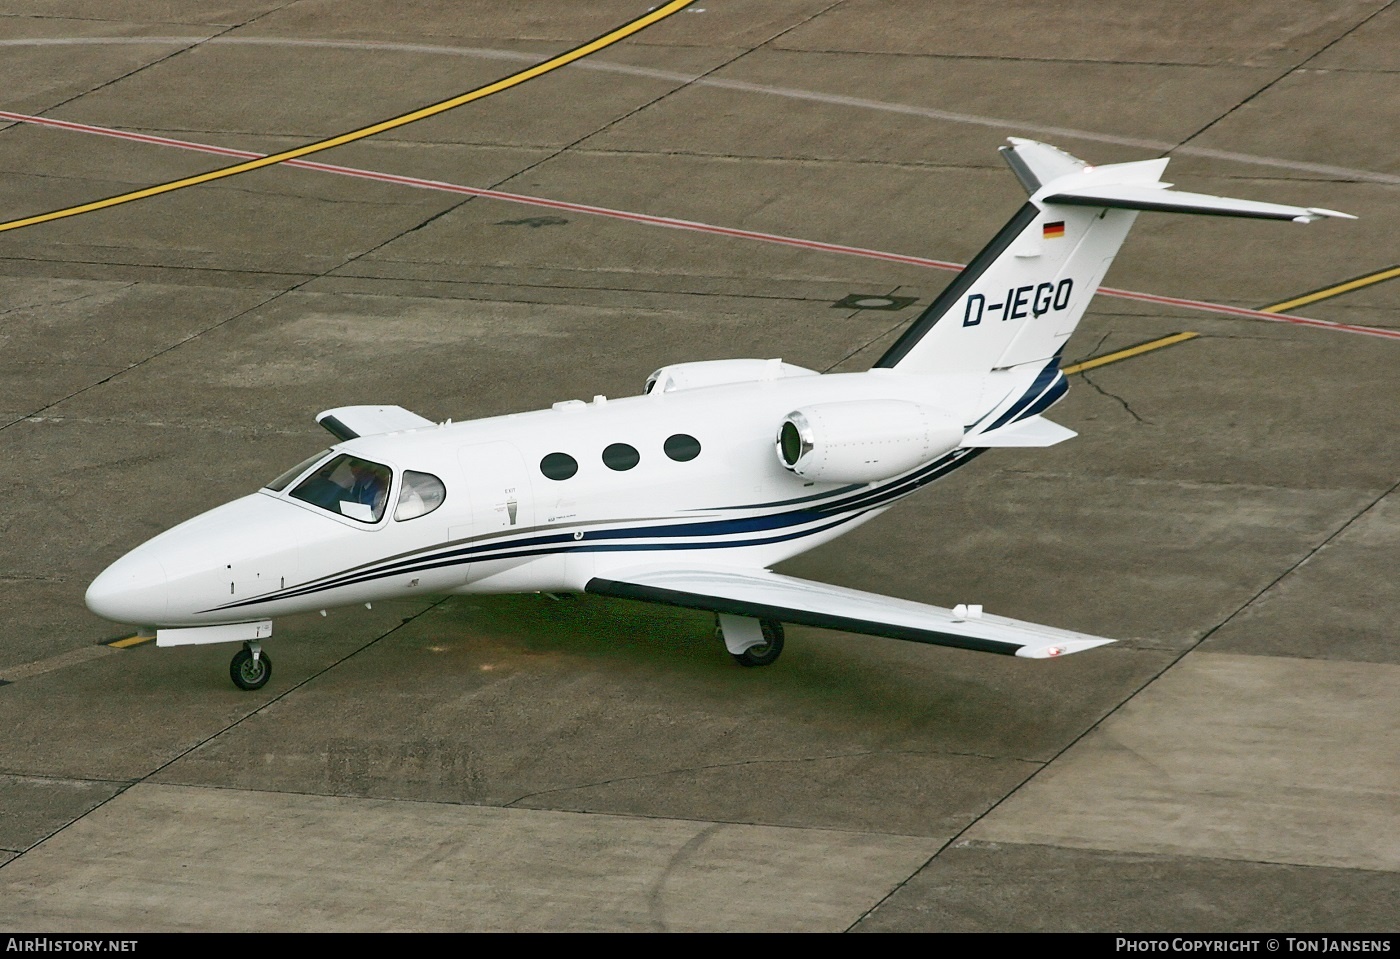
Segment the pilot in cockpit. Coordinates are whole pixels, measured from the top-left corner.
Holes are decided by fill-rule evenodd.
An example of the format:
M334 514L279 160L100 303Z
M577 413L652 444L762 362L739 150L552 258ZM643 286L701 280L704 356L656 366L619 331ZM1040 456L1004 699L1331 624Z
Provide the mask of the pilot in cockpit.
M385 478L378 475L378 471L368 463L359 462L352 464L353 481L351 485L348 498L355 502L371 507L376 515L381 515L387 493L388 485Z
M383 515L390 483L391 471L385 466L342 454L304 481L292 492L291 496L336 512L362 522L376 522Z

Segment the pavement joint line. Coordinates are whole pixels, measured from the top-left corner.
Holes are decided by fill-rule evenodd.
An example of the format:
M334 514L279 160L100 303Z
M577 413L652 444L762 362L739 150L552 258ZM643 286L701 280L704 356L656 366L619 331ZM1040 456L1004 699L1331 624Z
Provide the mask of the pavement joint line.
M664 4L588 42L503 78L439 102L353 130L298 147L215 170L87 203L0 223L0 232L7 231L95 211L252 171L354 142L428 118L522 84L610 46L689 6L695 0L670 0Z
M1305 66L1314 60L1384 12L1391 6L1394 0L1387 0L1369 14L1352 23L1340 33L1310 52L1300 60L1246 96L1188 136L1181 140L1179 146L1183 148L1189 147L1191 141L1200 137L1229 117L1267 92L1287 78L1304 71Z
M1085 738L1100 729L1106 722L1191 653L1199 649L1212 636L1275 587L1386 498L1400 490L1399 480L1329 534L1295 563L1248 599L1241 606L1184 648L1115 705L1110 708L1097 720L1087 726L1038 768L1032 771L1019 783L1007 791L980 814L976 815L957 833L940 846L928 860L908 878L916 876L946 850L958 844L966 833L1023 789L1035 778ZM901 884L854 923L851 928L870 915L905 884ZM1268 860L1232 859L1229 861L1264 861Z
M217 322L206 328L189 334L149 355L143 359L128 365L125 370L120 370L76 390L66 396L53 400L38 410L31 412L27 417L0 424L0 430L6 429L25 419L31 419L62 403L113 380L117 377L138 367L149 361L172 351L187 343L237 320L278 300L288 294L298 291L318 279L323 279L396 240L422 227L470 200L470 198L454 205L446 210L439 211L418 224L406 228L396 235L369 248L353 254L338 264L316 274L310 275L289 287L279 289L258 302L235 314ZM523 71L497 83L504 84L517 77L537 76L546 72L543 68L557 61L564 62L565 58L577 53L576 59L583 54L577 52L590 45L586 44L582 47L578 47L569 53L563 54L533 69L535 72ZM644 21L653 22L659 18L651 15L660 12L654 9L651 13L636 20L606 36L612 36ZM673 0L662 10L669 10L668 15L682 9L695 0ZM503 179L507 180L537 166L545 160L541 160L530 164L524 170L520 170ZM436 106L440 107L445 103L454 102L458 105L467 101L463 99L473 94L464 94L452 101L443 101ZM64 121L50 121L46 118L32 117L32 122L64 124ZM104 131L100 128L95 128L93 132L103 132L107 135L125 137L120 131ZM199 150L205 149L205 145L191 144L187 148ZM569 147L565 146L554 152L548 159L558 155ZM234 150L235 155L260 156L257 154L249 154ZM249 163L256 163L269 159L264 155L260 160L250 160ZM311 146L324 148L325 140ZM222 148L210 147L208 149L218 152ZM0 224L0 230L6 229L6 224ZM634 33L643 27L637 27L630 32ZM607 37L592 42L597 44ZM225 170L237 169L236 165ZM288 152L276 156L288 156ZM477 88L484 91L490 87ZM609 42L615 42L620 36ZM522 78L516 84L524 82ZM578 143L587 137L581 137ZM364 133L363 129L356 133ZM178 145L180 141L172 141ZM402 116L396 120L403 120Z
M300 290L316 280L323 279L334 274L366 256L384 247L398 239L421 228L465 203L478 194L484 195L485 191L475 190L471 188L455 188L454 192L463 192L471 194L468 199L436 213L415 225L406 228L396 235L367 249L363 250L352 255L338 264L319 273L309 276L305 279L286 288L278 289L270 295L243 310L208 327L185 336L139 361L129 364L126 369L117 371L112 374L87 385L63 397L53 400L38 410L32 412L26 416L4 423L0 423L0 430L4 430L24 420L31 420L35 417L58 405L112 380L126 372L136 368L149 361L172 351L189 342L239 319L254 311L265 307L286 295ZM590 133L580 137L572 144L565 145L544 158L531 163L524 168L503 178L500 182L505 182L526 172L553 158L558 156L578 143L582 142L594 133ZM6 118L11 119L20 118L28 122L66 126L84 126L68 124L64 121L55 121L40 117L28 117L24 115L10 114L4 111L0 111L0 119ZM179 141L170 141L170 145L174 145L201 151L206 150L220 152L224 149L201 144L183 143ZM682 9L695 0L672 0L672 3L661 9L668 10L673 13ZM120 131L95 127L88 131L125 139L128 135ZM232 151L234 155L240 155L258 157L258 154L241 151ZM374 174L370 171L364 171L372 178L381 178L388 175ZM766 43L788 31L793 28L789 28L780 32L765 42ZM642 17L633 21L629 26L641 23L647 17ZM732 63L744 54L740 53L726 63ZM541 64L534 75L538 75L546 64ZM836 0L825 9L834 6L843 0ZM604 129L617 121L613 120L599 129ZM305 164L313 168L318 168L322 164ZM563 54L555 60L561 60L571 54ZM643 108L639 107L628 114L630 116ZM656 98L652 102L663 100L664 96ZM523 76L530 71L523 71L517 76ZM292 165L304 165L294 161ZM0 224L0 230L4 230L4 224ZM451 188L454 186L449 184L444 186ZM355 175L355 171L350 171L351 175ZM572 52L584 49L581 47ZM654 7L652 13L657 12ZM655 22L656 18L648 22ZM628 28L622 27L620 31ZM499 81L503 84L507 81ZM549 63L554 63L552 59ZM252 160L248 162L258 162ZM955 263L953 267L958 267ZM278 154L282 156L287 154Z
M131 787L148 782L175 763L280 701L299 689L391 635L448 600L445 596L411 616L403 617L401 621L325 667L311 673L291 686L187 748L179 750L176 754L137 778L117 781L123 784L109 797L77 817L63 824L37 840L13 858L0 864L0 870L19 860L26 854L124 794ZM117 652L106 646L86 647L86 650L96 650L98 656Z
M1400 481L1397 481L1349 518L1296 562L1291 565L1237 609L1208 631L1188 650L1197 648L1218 631L1232 621L1305 564L1361 518L1375 508L1387 498L1400 490Z
M117 377L178 348L187 343L237 320L280 299L284 296L297 291L318 279L322 279L340 270L396 240L422 227L462 204L458 202L447 210L439 211L418 224L409 227L392 237L369 248L356 253L343 260L338 264L316 274L311 275L289 287L278 289L269 295L239 312L215 323L204 329L193 332L160 349L141 360L128 365L124 370L120 370L78 389L67 395L53 400L38 410L31 412L27 417L0 424L0 430L6 429L25 419L31 419L62 403L111 381ZM664 8L656 9L607 35L591 43L598 44L609 36L614 36L631 27L636 27L630 31L634 33L643 28L639 24L645 25L659 19L660 10L668 11L667 16L682 9L695 0L672 0ZM578 57L586 55L578 52L592 45L586 44L529 70L522 71L497 83L504 84L518 77L527 79L547 71L543 68L558 61L562 64L570 56ZM453 103L457 106L468 101L462 98L472 96L472 94L464 94L451 101L443 101L435 106L442 107L443 103ZM507 180L539 165L544 160L540 160L505 178ZM45 118L33 117L32 121L43 123L54 122L62 125L63 121L49 121ZM117 131L104 131L109 135L122 137L124 135ZM310 147L325 148L326 141L320 141ZM567 146L554 152L548 159L558 155L568 148ZM265 156L260 159L250 160L249 163L258 163L269 159ZM189 149L203 149L204 145L190 144ZM288 151L275 155L285 157L297 151ZM235 165L224 170L236 170L240 165ZM6 224L0 223L0 232L6 228ZM523 83L525 79L515 79L516 84ZM404 119L400 117L393 121L384 121L388 123ZM482 87L477 90L487 90L491 87ZM258 154L247 154L257 158ZM617 36L612 42L622 38ZM363 134L365 130L355 132ZM216 151L221 148L210 148ZM461 203L469 202L469 198ZM435 109L431 107L424 110Z
M680 219L449 183L311 161L287 160L282 165L425 189L435 190L664 227L759 241L800 248L949 271L960 271L964 264L928 258ZM1097 294L1111 297L1213 313L1338 331L1400 341L1400 329L1375 328L1189 299L1100 286ZM64 121L0 110L0 120L9 120L196 151L232 156L259 157L257 153Z
M822 370L823 373L830 373L842 364L851 359L877 342L895 332L908 321L902 320L895 322L893 326L881 331L866 342L850 350L843 356ZM846 319L854 319L862 310L854 310ZM896 285L891 291L890 296L901 289L903 285Z
M1294 298L1260 308L1262 312L1273 313L1286 311L1315 302L1337 296L1400 276L1400 264L1367 274L1304 294Z
M1127 348L1085 360L1067 367L1062 367L1062 372L1067 375L1083 372L1097 367L1127 359L1141 354L1181 343L1200 336L1195 332L1180 332L1168 336L1152 340Z
M1385 184L1400 184L1400 175L1283 158L1186 145L1173 141L1119 135L870 99L712 77L706 77L590 58L572 65L578 68L823 103L854 108L895 113L947 122L1007 130L1020 135L1050 136L1256 165ZM278 37L235 37L220 35L208 38L167 36L159 37L77 37L0 39L0 49L11 46L105 45L118 44L189 44L201 41L210 45L252 45L346 49L460 56L533 63L543 60L543 55L496 49L365 41ZM1103 63L1096 60L1050 60L1056 63ZM1009 61L1038 60L1034 58L982 58ZM951 59L980 59L945 55L936 55Z
M259 308L286 294L302 289L319 279L323 280L344 270L352 264L364 258L373 254L400 239L423 228L454 211L475 198L475 194L465 188L454 192L464 192L469 194L466 199L452 204L444 209L435 212L411 226L405 228L398 233L350 256L337 265L325 270L290 288L280 291L264 303L253 309ZM597 129L578 137L573 142L563 145L544 156L529 163L506 176L492 186L498 186L512 179L523 175L566 152L602 130L604 130L618 122L639 112L646 107L665 98L676 91L672 90L624 114L620 117L615 117L605 123ZM660 10L668 10L667 16L682 9L695 0L673 0L661 9L653 8L648 17L657 14L650 22L660 19ZM640 17L629 25L642 23L647 17ZM565 54L555 59L562 61L571 54ZM741 53L727 62L732 62L745 54ZM191 148L198 149L204 145L192 145ZM542 64L534 69L539 70L548 64ZM624 27L613 32L617 33L628 28ZM721 64L713 69L719 69L725 64ZM530 71L522 71L522 77ZM257 158L256 153L248 154ZM301 165L298 161L292 161L297 165ZM549 63L556 62L552 59Z
M277 291L244 309L209 326L183 336L147 356L81 387L64 396L58 397L47 402L42 407L8 422L0 423L0 430L8 429L21 422L31 421L57 406L128 373L153 360L257 310L306 285L308 281Z

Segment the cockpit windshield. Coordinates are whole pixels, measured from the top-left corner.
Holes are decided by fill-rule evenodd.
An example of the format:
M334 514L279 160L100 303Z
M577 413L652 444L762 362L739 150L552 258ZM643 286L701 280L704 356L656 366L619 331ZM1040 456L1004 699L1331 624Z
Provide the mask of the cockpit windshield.
M281 492L294 480L300 476L315 463L325 457L331 450L325 449L304 460L266 484L265 488L277 492Z
M343 453L329 461L296 486L290 493L292 497L364 523L377 523L384 514L393 472L389 467Z

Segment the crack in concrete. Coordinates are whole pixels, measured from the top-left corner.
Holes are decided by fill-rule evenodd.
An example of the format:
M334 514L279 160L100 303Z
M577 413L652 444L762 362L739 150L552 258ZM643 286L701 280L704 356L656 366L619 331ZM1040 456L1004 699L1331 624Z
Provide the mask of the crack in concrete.
M1080 374L1082 379L1102 395L1117 402L1139 423L1151 425L1151 421L1147 420L1136 412L1125 399L1104 389L1089 376L1086 372Z
M1069 365L1073 365L1084 362L1100 354L1106 341L1116 331L1110 330L1102 335L1092 349ZM1065 364L1061 363L1062 367Z

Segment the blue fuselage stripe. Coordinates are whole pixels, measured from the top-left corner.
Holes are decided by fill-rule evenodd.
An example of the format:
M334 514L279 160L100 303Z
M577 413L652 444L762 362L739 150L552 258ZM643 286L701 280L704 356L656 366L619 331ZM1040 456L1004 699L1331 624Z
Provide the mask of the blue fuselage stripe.
M760 546L821 534L911 493L970 461L984 451L980 448L957 450L906 476L852 496L841 496L852 487L831 491L834 502L789 511L741 518L586 531L581 539L571 532L536 535L512 541L485 543L438 552L440 546L387 563L331 574L309 583L214 608L205 612L229 610L302 597L379 579L469 563L524 558L567 552L595 552L720 549ZM734 539L735 535L811 526L777 536ZM639 539L693 540L656 543L613 542Z

